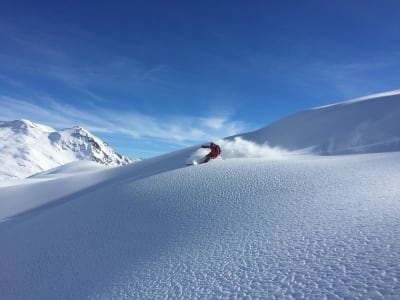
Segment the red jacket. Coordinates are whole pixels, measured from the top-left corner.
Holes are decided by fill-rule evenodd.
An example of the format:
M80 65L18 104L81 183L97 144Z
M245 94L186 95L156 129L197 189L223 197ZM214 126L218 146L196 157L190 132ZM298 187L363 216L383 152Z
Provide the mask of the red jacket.
M212 146L208 145L201 146L204 148L210 148L211 151L210 151L209 155L215 158L216 157L219 155L220 155L221 151L220 147L218 145L214 144Z

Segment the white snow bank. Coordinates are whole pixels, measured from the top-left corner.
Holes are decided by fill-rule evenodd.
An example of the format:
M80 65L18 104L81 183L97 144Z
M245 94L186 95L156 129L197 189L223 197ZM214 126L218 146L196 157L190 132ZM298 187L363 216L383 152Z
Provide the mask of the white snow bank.
M69 176L73 176L78 175L84 173L98 171L106 169L110 167L91 161L75 161L55 168L38 173L29 178L55 178Z
M3 181L0 185L0 222L3 222L12 217L21 214L48 206L55 202L59 201L64 197L73 195L87 188L95 185L105 180L102 171L110 168L96 163L87 161L88 162L75 162L56 168L49 170L27 179Z
M397 181L400 176L400 153L375 154L328 157L304 157L294 160L244 159L233 159L177 169L177 162L183 164L182 151L155 159L94 173L57 179L35 184L0 189L0 201L11 202L23 197L27 202L38 193L53 194L52 205L42 206L0 224L0 293L4 299L135 299L273 298L301 299L348 298L396 299L400 293L400 239L400 189ZM79 183L86 184L85 189L66 191Z
M400 91L395 91L356 99L341 103L317 108L298 113L281 120L255 132L241 135L244 139L261 144L267 143L272 147L280 147L292 151L308 149L312 153L325 155L330 154L365 153L395 151L400 151Z
M337 105L345 105L361 101L363 101L378 98L382 98L390 96L396 96L400 95L400 90L395 90L391 91L373 94L357 98L339 103L336 103L328 105L317 107L313 109L319 109Z
M96 188L121 180L137 180L184 167L186 168L185 159L190 153L194 151L194 147L186 149L121 167L112 168L99 165L93 162L75 162L43 172L29 178L16 181L12 180L4 181L0 183L0 222L33 211L39 211L47 207L54 205L59 201L63 201L91 189Z

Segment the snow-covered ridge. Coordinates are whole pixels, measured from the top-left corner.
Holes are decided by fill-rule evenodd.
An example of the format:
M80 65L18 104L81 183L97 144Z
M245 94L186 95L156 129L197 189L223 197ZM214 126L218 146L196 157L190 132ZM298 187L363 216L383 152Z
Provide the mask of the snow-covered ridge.
M53 168L73 161L82 160L94 161L107 166L116 166L130 163L132 160L117 153L104 142L83 128L77 126L59 131L47 126L22 119L6 122L0 120L0 179L24 178L45 170Z
M400 90L393 90L395 91L390 91L386 92L373 94L357 98L341 102L327 105L316 107L312 109L320 109L332 106L339 105L345 105L361 101L363 101L378 98L382 98L390 96L400 95Z
M306 150L314 154L325 155L398 151L400 150L400 91L394 91L359 98L344 102L308 110L289 116L257 131L241 135L245 139L261 144L267 144L273 147L280 147L290 151Z
M19 133L23 132L26 133L31 129L38 129L44 132L54 132L55 130L51 127L45 125L39 124L34 123L29 120L23 119L19 120L9 121L0 121L0 128L11 128L15 133Z
M57 145L64 150L71 150L76 153L78 159L83 160L90 160L98 162L105 165L114 166L126 164L133 162L128 158L117 153L113 150L104 142L80 126L75 126L75 127L63 130L58 132L54 132L49 135L49 138L53 145Z

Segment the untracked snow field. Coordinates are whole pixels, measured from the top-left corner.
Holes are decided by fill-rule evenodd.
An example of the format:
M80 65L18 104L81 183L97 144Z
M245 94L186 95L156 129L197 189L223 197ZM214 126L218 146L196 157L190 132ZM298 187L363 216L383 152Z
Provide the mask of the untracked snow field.
M180 153L112 169L60 176L61 172L27 180L20 184L0 187L0 208L9 208L0 221L0 294L2 299L232 299L260 298L267 299L398 299L400 292L400 152L389 153L335 156L301 156L278 159L254 158L239 158L222 160L202 165L184 167L184 162L179 162ZM38 189L44 194L40 205L26 205ZM67 193L64 182L73 185L74 179L78 184L72 193ZM23 204L10 208L10 200Z

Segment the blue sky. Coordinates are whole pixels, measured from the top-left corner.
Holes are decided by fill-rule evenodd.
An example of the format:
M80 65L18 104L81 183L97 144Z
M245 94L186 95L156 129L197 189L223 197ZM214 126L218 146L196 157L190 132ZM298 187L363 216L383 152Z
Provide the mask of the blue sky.
M150 157L199 143L258 129L295 112L318 106L376 93L399 89L400 49L400 1L379 1L324 1L107 1L16 1L3 2L0 12L0 120L27 119L59 129L80 124L104 140L120 153L133 157Z

